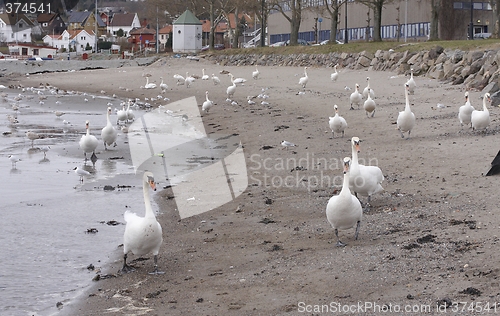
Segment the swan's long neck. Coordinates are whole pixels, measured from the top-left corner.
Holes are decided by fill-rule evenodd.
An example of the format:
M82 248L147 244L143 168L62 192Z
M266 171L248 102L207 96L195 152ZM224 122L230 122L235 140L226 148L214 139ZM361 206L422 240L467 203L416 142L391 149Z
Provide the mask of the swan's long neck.
M306 69L305 67L304 72L305 77L308 77L307 72L307 67Z
M350 193L349 184L349 173L347 172L345 172L344 175L343 183L341 191L339 195L342 194L352 194Z
M146 77L147 82L146 85L150 84L149 83L149 77Z
M351 168L354 165L358 165L358 153L355 147L353 145L352 150L352 155Z
M411 110L409 100L408 91L405 87L405 101L406 99L405 110L407 112L411 112Z
M487 98L485 97L483 97L483 111L488 112L489 112L487 108Z
M128 112L130 109L130 103L129 101L127 107L126 111Z
M147 181L147 177L146 175L143 181L143 191L145 206L145 217L155 217L154 212L153 212L150 198L149 185L149 184Z
M210 101L208 97L208 93L206 93L206 101Z
M89 136L90 136L89 126L86 126L86 135Z
M107 123L108 125L112 125L110 119L110 112L108 109L107 114Z

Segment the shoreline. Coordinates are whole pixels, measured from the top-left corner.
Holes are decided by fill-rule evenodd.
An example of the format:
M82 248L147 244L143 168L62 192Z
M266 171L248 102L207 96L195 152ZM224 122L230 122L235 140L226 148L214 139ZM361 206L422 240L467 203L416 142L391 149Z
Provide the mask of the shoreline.
M404 103L403 86L405 77L389 72L342 69L337 83L329 81L330 68L313 68L309 70L310 81L303 96L297 82L303 71L300 67L261 67L261 80L251 80L252 66L219 66L204 60L196 61L167 59L150 66L34 75L18 78L26 86L47 83L69 91L83 90L80 83L88 81L87 93L117 94L119 98L144 98L158 94L138 88L145 83L142 73L148 73L157 84L162 75L170 87L166 95L173 102L195 95L200 106L207 89L217 104L209 114L202 114L204 126L208 133L237 133L242 140L249 173L252 177L244 194L211 212L180 220L172 193L168 189L157 192L155 201L162 212L160 219L164 232L164 244L160 253L159 266L168 273L160 277L147 275L151 260L136 263L139 271L93 284L79 301L64 307L60 313L76 311L81 315L91 315L112 308L118 313L154 311L173 315L198 314L227 314L250 315L257 313L288 315L298 308L298 302L318 304L335 300L344 303L369 300L382 303L433 304L440 300L471 300L472 295L459 293L469 287L481 290L478 300L497 299L496 288L490 284L499 272L493 264L499 258L493 250L498 239L493 232L500 222L492 212L497 202L487 191L497 179L480 176L496 153L489 150L491 140L499 133L499 109L490 106L492 118L490 131L484 134L467 131L460 133L456 113L463 100L463 88L416 76L418 90L412 98L413 109L418 118L411 140L401 139L393 124ZM308 160L297 170L266 169L250 163L252 155L275 162L285 158L299 160L311 154L339 159L350 154L349 140L353 135L363 139L361 156L376 158L386 176L385 191L373 197L371 210L366 213L359 240L354 241L350 230L340 232L341 238L349 243L346 248L334 248L335 237L324 215L325 204L335 191L330 187L307 183L312 190L304 189L302 182L277 187L256 185L255 179L263 179L264 175L284 181L291 175L311 179L320 176L317 165ZM201 73L201 67L213 74L225 69L247 79L246 86L239 86L235 98L240 105L234 106L225 102L229 78L219 74L223 83L218 86L198 80L189 88L175 85L172 75L178 72ZM370 76L378 105L375 117L367 119L363 110L348 111L348 92L344 88L358 82L363 88L366 76ZM332 138L327 123L335 102L348 123L345 138ZM258 104L250 106L245 103L248 95L258 95L262 88L269 94L269 106ZM295 150L282 150L279 144L282 138L299 144ZM116 259L108 264L107 271L115 270L121 262ZM341 171L333 167L327 169L330 177L339 176ZM474 273L488 272L484 278L465 277ZM479 93L474 92L471 100L477 109ZM467 228L465 221L476 221L476 229ZM425 236L430 241L423 243L417 241ZM467 161L483 162L468 165ZM445 272L449 277L438 277Z

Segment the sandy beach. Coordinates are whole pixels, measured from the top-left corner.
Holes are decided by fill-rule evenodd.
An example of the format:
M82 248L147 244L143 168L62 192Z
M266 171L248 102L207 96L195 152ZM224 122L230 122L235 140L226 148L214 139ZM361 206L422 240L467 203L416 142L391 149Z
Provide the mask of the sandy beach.
M500 310L498 236L500 221L497 215L499 199L495 194L500 178L483 176L498 151L499 108L489 106L491 123L486 132L475 132L467 127L461 127L457 117L458 109L464 102L464 88L416 76L417 89L409 98L417 122L410 139L402 139L396 128L396 118L405 105L404 84L409 77L389 72L375 72L341 69L337 82L330 81L331 68L308 68L309 82L304 90L298 83L305 69L297 67L259 67L259 80L252 79L253 66L230 67L183 58L162 58L151 65L2 77L1 84L27 87L52 86L64 90L125 100L129 98L151 103L151 111L158 111L158 107L194 96L200 109L203 127L208 134L236 135L242 145L248 176L248 188L235 199L208 212L180 219L178 197L159 179L159 190L153 196L164 238L158 264L164 275L148 275L154 262L151 254L145 260L131 261L138 271L123 275L117 274L122 265L122 249L118 243L109 263L92 262L100 276L112 276L94 282L77 301L64 302L60 315L316 315L356 307L354 314L374 315L389 308L400 315L411 308L429 316L445 309L451 313L460 301ZM342 181L342 158L351 156L351 139L355 136L361 139L360 161L379 166L384 174L384 192L373 195L370 209L364 213L358 240L354 240L354 228L339 232L340 239L349 245L336 248L336 238L324 211L329 198L340 191ZM376 114L370 119L362 108L349 111L349 91L357 82L364 89L367 76L375 93ZM173 74L202 74L202 70L220 77L221 85L199 78L188 88L175 82ZM334 103L348 124L344 137L333 137L327 119L334 114ZM238 104L227 102L226 88L231 85L229 76L221 73L224 69L247 81L237 88L233 98ZM121 136L113 154L132 164L126 135ZM150 81L159 85L162 77L169 87L164 94L160 89L143 89L148 74ZM481 91L470 91L471 105L480 110L483 100ZM201 113L206 90L215 104L209 113ZM89 109L105 113L106 103L89 103ZM103 200L102 207L126 211L123 204L110 204ZM132 176L120 182L139 186L138 177ZM247 96L268 95L268 99L254 98L255 104L247 104ZM285 149L279 144L285 139L298 146ZM86 111L64 103L65 110ZM102 126L95 126L94 135L98 136ZM116 228L118 236L123 234L123 225ZM69 150L78 152L77 141ZM158 100L158 94L170 100ZM149 112L140 109L137 115ZM97 275L91 272L89 281Z

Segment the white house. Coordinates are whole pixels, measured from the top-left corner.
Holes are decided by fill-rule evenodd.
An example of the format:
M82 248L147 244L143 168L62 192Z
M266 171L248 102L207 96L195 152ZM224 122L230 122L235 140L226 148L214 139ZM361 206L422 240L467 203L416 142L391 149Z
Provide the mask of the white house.
M51 58L57 53L57 48L48 46L42 46L36 45L29 43L10 43L9 46L9 53L14 56L21 56L27 58L35 57L36 56L44 58Z
M132 29L136 28L140 28L141 26L137 13L114 13L109 19L107 27L107 31L110 36L116 37L119 30L122 29L124 33L122 37L127 37Z
M92 50L95 44L95 36L93 31L90 35L86 30L74 30L70 31L66 30L60 35L46 35L43 39L44 43L60 50L67 50L70 46L71 51L78 53L76 54L82 53L88 50Z
M190 11L186 10L173 24L173 52L183 52L185 53L190 52L195 53L200 51L202 47L202 24L198 18Z
M14 14L0 13L0 42L22 42L31 43L31 35L34 24L30 19L23 14Z

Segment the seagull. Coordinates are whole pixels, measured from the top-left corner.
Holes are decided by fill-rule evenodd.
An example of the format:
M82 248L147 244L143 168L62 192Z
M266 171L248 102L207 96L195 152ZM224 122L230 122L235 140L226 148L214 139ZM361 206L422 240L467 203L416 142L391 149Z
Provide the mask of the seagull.
M32 149L34 145L34 140L38 139L41 137L36 133L31 131L27 131L26 134L27 138L30 140L31 140L32 143L31 144Z
M8 157L12 164L12 168L16 168L16 163L19 161L21 161L21 159L14 155L9 155Z
M43 146L42 145L41 150L44 154L44 158L46 158L46 153L50 150L50 146Z
M283 140L281 143L282 146L288 150L289 147L299 147L293 143L289 142L290 141Z
M84 183L83 182L84 175L85 176L91 175L89 174L91 173L87 171L83 169L82 169L77 166L72 170L74 170L76 174L80 176L80 182Z

